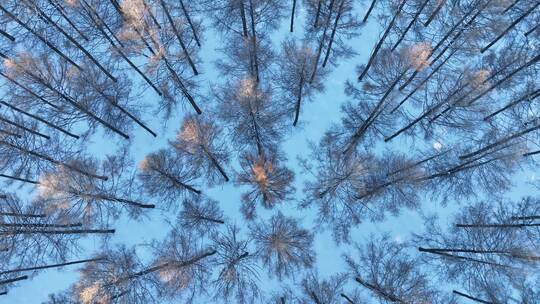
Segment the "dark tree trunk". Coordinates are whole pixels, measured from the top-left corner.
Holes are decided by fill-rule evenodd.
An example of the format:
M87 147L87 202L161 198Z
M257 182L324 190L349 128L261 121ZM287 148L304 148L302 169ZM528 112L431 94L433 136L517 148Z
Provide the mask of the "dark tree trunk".
M483 48L482 48L480 52L483 53L496 43L503 37L511 30L520 22L531 13L539 6L540 6L540 1L539 1L525 12L525 13L520 16L515 20L501 33L493 40L487 45Z
M499 264L494 262L492 262L466 257L456 255L429 249L428 249L420 247L417 249L421 252L423 252L441 256L445 257L450 259L467 261L471 262L476 263L493 266L505 268L514 268L514 267L506 265Z
M32 118L38 121L67 135L73 138L77 139L81 138L79 136L75 135L68 131L51 123L44 119L38 116L32 114L16 107L1 100L0 99L0 104L4 105L15 111Z
M2 227L20 227L41 228L65 228L82 227L82 223L64 224L53 224L33 223L0 223L1 228Z
M196 103L194 99L185 86L178 74L174 70L171 66L167 59L164 57L163 59L169 72L170 72L173 77L173 80L176 82L183 94L190 104L194 109L198 115L202 114L201 110Z
M361 285L369 289L378 295L387 300L393 302L405 304L407 303L405 302L395 296L388 293L377 286L364 281L360 278L356 276L355 281L357 282Z
M242 24L242 32L244 37L247 38L248 36L247 20L245 10L244 4L243 0L240 0L239 3L240 12Z
M484 121L486 121L506 110L524 101L532 101L540 96L540 89L531 92L529 92L517 99L509 103L505 106L502 108L484 117Z
M329 11L324 26L323 34L322 34L318 49L317 50L317 55L314 62L313 66L313 70L310 78L309 83L312 83L316 75L319 62L327 35L328 28L333 11L334 7L335 0L331 0L328 10Z
M292 33L294 30L294 21L296 8L297 2L297 0L293 0L292 7L292 9L290 21L290 32Z
M162 175L168 179L174 184L179 187L184 188L198 195L201 194L201 191L194 188L193 186L189 185L186 184L180 181L176 178L170 174L162 170L156 168L152 168Z
M73 265L78 264L90 262L94 262L103 260L103 258L93 258L95 259L90 259L80 260L49 265L39 266L25 268L21 268L4 271L0 272L0 275L4 275L6 274L19 272L30 271L46 269L53 268L57 268L65 266Z
M372 1L369 8L368 9L368 10L365 15L362 22L364 23L367 22L368 19L375 5L377 0L372 0Z
M0 144L8 146L21 152L47 161L56 165L60 165L65 167L71 170L90 177L95 178L106 181L109 178L105 176L101 176L87 172L76 167L68 164L64 162L58 161L46 155L24 148L2 140L0 140Z
M540 226L540 223L536 224L456 224L455 227L462 228L519 228L532 227L536 227Z
M184 4L183 0L180 0L180 2L181 8L186 19L187 20L190 27L194 36L194 38L198 47L200 48L201 46L201 44L195 27L187 10Z
M425 7L430 0L424 0L420 7L416 12L413 18L409 23L405 29L401 34L395 44L393 45L392 50L393 52L401 42L403 40L410 29L416 22L418 19L418 18Z
M535 220L540 219L540 215L533 215L531 216L521 216L511 217L511 220Z
M13 42L15 42L15 37L14 37L5 31L1 29L0 30L0 35L2 35Z
M4 174L0 174L0 178L1 177L5 178L19 181L27 183L35 184L39 184L39 182L23 178L12 176Z
M483 300L469 295L455 290L453 290L453 293L458 295L462 297L464 297L470 300L474 301L478 303L491 304L496 304L496 303Z
M25 275L25 276L18 277L4 280L0 281L0 285L3 285L19 281L28 279L28 276Z
M293 123L293 126L296 126L299 118L301 104L303 91L304 81L304 73L302 69L300 80L299 89L295 109L295 115Z
M330 55L333 43L339 22L340 19L342 14L343 8L344 5L346 0L342 0L339 7L338 11L331 34L328 46L322 66L324 68L326 65Z
M259 83L260 77L259 73L258 56L257 37L255 25L255 18L254 9L253 5L252 0L249 0L249 6L251 25L252 36L251 38L253 47L253 51L254 65L256 82Z
M318 2L316 12L314 23L314 28L318 28L319 24L318 24L320 16L322 5L323 0L318 0Z
M527 37L531 34L538 30L539 28L540 30L540 23L538 24L529 30L523 35L526 37Z
M89 40L86 35L79 30L78 28L71 20L66 14L64 10L60 5L61 4L57 3L53 0L47 0L49 4L50 4L59 12L63 19L67 21L68 23L78 34L80 36L86 41L89 42Z
M433 21L440 11L445 4L446 0L440 0L439 3L433 12L429 17L424 24L425 27L429 26L432 21Z
M12 121L8 119L1 116L0 117L0 121L1 121L7 124L14 126L19 129L37 136L39 136L48 140L51 138L47 135L43 134L39 132L26 127L18 123Z
M383 35L376 45L369 59L367 64L358 78L358 81L362 81L365 76L370 68L384 42L386 38L389 34L398 16L399 16L402 9L406 1L405 0L401 0L401 2L396 12L387 27Z
M67 61L72 65L81 71L83 70L80 66L73 61L66 55L61 51L49 42L46 39L23 22L10 12L8 11L0 4L0 10L4 12L6 15L12 19L18 24L24 28L35 36L42 42L48 46L50 48L56 53Z
M355 304L355 302L353 300L343 293L342 293L339 295L347 301L347 303L351 304Z
M171 26L177 38L185 56L195 76L199 74L192 59L182 38L169 12L164 1L160 0L160 3Z
M514 0L509 6L505 8L505 10L501 13L504 14L506 13L515 6L520 0Z
M17 81L8 75L0 71L0 75L1 75L13 83L17 86L21 88L39 100L55 109L59 109L59 107L53 104L46 100L42 97L38 95L31 90L25 86L21 84ZM0 53L0 57L4 57L2 55L4 54Z
M14 217L33 218L43 218L47 216L44 214L28 214L9 212L0 212L0 216L10 216ZM0 197L4 198L6 198L5 196L3 197L0 194Z
M221 165L216 159L212 153L205 148L207 147L202 146L203 150L212 163L218 170L225 180L227 182L229 182L229 178Z
M52 235L59 234L65 235L74 234L111 234L115 233L115 229L80 229L58 230L54 230L32 229L24 230L20 230L6 231L0 231L0 236L5 235L29 234L54 234Z

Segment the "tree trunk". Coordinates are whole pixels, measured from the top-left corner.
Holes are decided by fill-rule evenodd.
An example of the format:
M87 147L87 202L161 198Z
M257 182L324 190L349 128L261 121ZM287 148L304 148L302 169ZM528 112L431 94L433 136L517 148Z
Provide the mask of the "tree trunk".
M5 130L0 129L0 133L3 134L7 135L8 136L12 136L18 138L22 138L22 135L15 133Z
M253 5L252 0L249 0L249 6L251 25L252 36L253 52L254 63L256 82L259 83L260 78L259 73L258 56L257 37L255 25L255 18Z
M107 24L103 21L102 21L97 12L93 11L89 5L87 4L85 0L82 0L83 6L83 10L84 8L87 14L96 26L96 27L102 34L113 48L128 64L132 68L144 79L146 83L150 85L155 92L160 96L164 95L151 80L131 61L115 43L103 29L102 25L108 28ZM113 35L120 45L122 47L120 40ZM85 8L86 5L89 8Z
M536 224L456 224L455 227L462 228L517 228L532 227L536 227L540 226L540 223Z
M404 132L411 128L423 119L436 111L446 103L446 100L444 100L430 108L421 115L412 121L404 127L397 131L393 134L385 138L384 141L387 142L391 140L399 135Z
M443 252L431 250L420 247L417 249L421 252L423 252L441 256L446 257L452 259L462 260L486 265L501 267L506 268L514 268L514 267L506 265L499 264L494 262L485 261L472 258L455 255Z
M455 54L457 50L455 50L440 64L427 75L414 89L409 92L405 98L400 101L398 105L391 110L390 113L392 114L400 107L411 97L425 84L430 80L432 76L436 74L440 69L441 67L445 65L448 60ZM399 89L401 90L401 86ZM408 78L411 79L412 81L412 78Z
M33 6L41 17L43 17L48 23L53 25L57 30L71 42L82 52L109 78L116 83L118 82L117 78L115 77L100 64L98 60L97 60L75 39L67 33L55 22L39 8L39 6L33 3ZM29 0L26 1L29 2Z
M524 36L527 37L531 34L538 30L539 28L540 30L540 23L538 24L526 32L525 32Z
M77 139L81 138L79 136L75 135L64 129L53 124L38 116L32 114L16 107L1 100L0 99L0 104L4 105L15 111L25 115L34 119L44 124L61 132L73 138Z
M0 216L10 216L14 217L33 218L43 218L47 216L44 214L25 214L21 213L5 212L0 212Z
M294 30L294 20L296 8L297 2L297 0L293 0L292 7L292 11L290 21L290 32L292 33Z
M28 88L21 84L17 81L8 75L0 71L0 75L1 75L22 89L41 101L55 109L59 110L59 107L53 104L46 100L42 97L38 95ZM2 55L0 52L0 56Z
M13 176L2 174L0 172L0 177L4 177L5 178L19 181L27 183L35 184L39 184L39 182L31 180L30 180L23 178Z
M447 0L438 0L439 2L439 3L433 12L429 17L424 24L425 27L428 27L430 24L438 14L444 5L445 5L446 1Z
M535 220L540 219L540 215L534 215L530 216L520 216L512 217L509 219L514 220Z
M506 29L487 45L483 48L482 48L480 52L483 53L496 43L503 37L519 23L539 6L540 6L540 2L538 2L530 8L523 14L520 16L509 25Z
M196 103L194 99L188 91L187 89L178 75L171 66L166 58L164 56L164 60L167 68L173 77L173 80L176 82L183 94L190 104L194 109L198 115L202 114L201 110Z
M201 191L196 189L195 188L180 181L176 178L168 173L162 170L157 168L152 168L155 170L163 176L170 180L171 182L177 186L179 186L197 194L201 194Z
M314 291L310 290L310 292L309 290L310 296L315 303L316 304L323 304L318 297Z
M507 13L507 12L515 6L520 0L514 0L514 2L512 3L506 8L505 9L502 13L503 14Z
M314 28L318 28L318 23L320 16L322 5L323 0L318 0L318 2L316 12L314 23Z
M371 290L378 295L387 300L393 302L405 304L407 303L398 298L397 297L386 292L379 287L377 286L364 281L361 278L357 277L354 280L363 286Z
M95 194L79 192L68 192L75 195L76 195L95 198L95 199L99 199L111 202L117 202L124 203L128 205L140 208L144 208L149 209L155 208L155 205L151 204L145 204L134 201L127 199L119 198L112 196L100 194Z
M30 271L61 267L66 266L83 263L99 261L104 260L104 258L93 258L95 259L90 259L80 260L62 263L48 265L23 268L14 269L0 272L0 275L4 275L6 274L19 272Z
M79 173L89 177L95 178L106 181L109 178L105 176L101 176L87 172L76 167L60 161L55 160L50 157L34 151L21 147L15 145L6 141L0 140L0 144L6 145L21 152L47 161L56 165L60 165L65 167L71 170Z
M225 180L227 182L229 182L229 178L226 173L225 171L219 163L211 152L206 149L206 147L202 146L203 150L212 163L218 170Z
M335 0L331 0L330 3L328 10L329 11L324 26L323 34L322 34L314 64L313 65L313 69L309 82L311 84L316 76L318 65L324 44L327 36L327 32L331 17L333 13L334 6Z
M8 124L25 131L34 135L39 136L48 140L50 139L50 137L37 131L33 130L22 125L0 116L0 121L1 121Z
M0 35L2 35L13 42L15 42L15 37L14 37L5 31L1 29L0 30Z
M65 235L74 234L111 234L115 233L115 229L80 229L58 230L48 230L38 229L34 230L32 229L26 230L22 230L5 231L0 231L0 236L10 235L27 234L54 234L52 235L59 234Z
M529 92L517 99L507 104L507 105L500 109L486 116L485 116L483 120L486 121L506 110L524 101L532 101L540 96L540 89L531 92Z
M393 45L392 50L393 52L397 47L402 41L403 40L410 29L416 22L418 19L418 18L425 7L430 0L424 0L419 9L418 9L413 17L413 18L409 23L405 29L401 34L395 44Z
M168 262L155 266L146 269L118 279L115 281L105 285L104 286L116 285L126 281L152 273L168 267L175 267L179 268L188 266L196 263L203 259L213 255L218 252L214 250L209 250L201 254L190 259L183 261L178 261Z
M66 228L81 227L83 223L65 224L52 224L32 223L0 223L1 228L2 227L21 227L42 228Z
M186 19L187 20L190 27L194 36L195 41L199 48L201 47L201 44L195 27L185 6L183 0L180 0L180 2L181 8Z
M23 67L21 67L26 73L39 83L40 83L51 91L58 95L65 100L75 108L101 124L115 133L125 138L125 139L129 139L129 136L110 124L89 111L84 107L80 105L74 100L69 96L63 93L55 88L50 84L46 82L46 81L30 71Z
M335 36L337 30L338 24L342 14L343 8L344 5L346 0L342 0L340 4L336 18L334 24L330 38L328 46L322 66L323 68L326 66L332 47Z
M68 23L78 34L80 36L87 42L89 42L89 40L84 33L81 32L78 28L65 13L65 12L61 6L53 0L47 0L49 4L50 4L59 12L63 19L67 21Z
M203 220L206 221L219 224L225 224L225 221L221 220L222 219L217 219L204 216L198 216L198 218Z
M453 290L453 293L471 300L479 303L490 304L496 304L496 303L483 300L469 295L455 290Z
M368 9L368 10L364 17L362 22L364 23L367 22L368 18L370 15L375 5L377 0L372 0L372 1L369 8Z
M185 44L184 43L182 38L168 10L164 1L165 0L160 0L160 3L171 26L177 38L185 56L190 66L193 71L194 75L198 75L199 74L193 62Z
M0 285L3 285L19 281L28 279L28 276L25 275L25 276L18 277L0 281Z
M405 0L401 0L401 2L397 10L386 29L383 35L376 45L375 48L370 57L367 64L358 78L358 81L362 81L365 76L370 68L384 42L386 38L389 34L398 16L399 16L402 9L406 2Z
M362 125L358 127L356 132L351 138L350 142L348 146L344 151L343 154L347 154L352 148L356 147L358 140L362 137L365 132L371 125L376 118L380 115L380 111L383 107L384 102L388 96L393 90L397 84L402 78L405 72L404 70L394 81L387 90L383 96L368 117L363 123Z
M241 17L242 25L242 29L243 35L246 39L248 36L247 21L246 17L244 4L243 0L239 0L239 5Z
M302 69L300 80L299 89L295 109L295 115L293 123L293 126L296 126L299 118L301 104L302 98L302 94L304 83L304 73Z
M513 134L497 141L482 148L472 152L459 156L460 159L463 159L472 157L482 153L500 145L502 145L516 138L520 137L536 130L540 129L540 124L537 124L537 125Z
M340 293L340 296L346 300L349 304L355 304L355 302L353 300L343 293Z
M32 29L27 25L10 12L8 11L0 4L0 10L4 12L7 16L14 20L17 23L35 36L41 41L54 51L56 53L67 61L72 65L78 69L78 70L83 71L83 69L66 55L61 51L49 42L37 32Z

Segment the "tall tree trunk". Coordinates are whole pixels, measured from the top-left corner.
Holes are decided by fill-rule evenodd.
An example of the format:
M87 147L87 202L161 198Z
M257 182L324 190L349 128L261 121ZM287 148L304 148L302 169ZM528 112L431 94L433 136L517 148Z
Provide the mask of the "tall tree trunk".
M324 0L318 0L318 2L316 12L314 23L314 28L318 28L319 24L318 24L322 7L323 1Z
M398 83L402 78L405 72L404 70L394 81L387 90L373 110L371 112L367 119L364 121L362 125L358 127L356 133L352 136L347 148L343 152L343 154L346 154L358 144L358 140L362 137L365 132L379 115L384 108L383 106L386 99L393 90Z
M160 0L160 3L171 26L177 38L185 56L195 76L199 74L190 55L184 42L175 24L173 19L168 10L164 1L165 0Z
M56 165L60 165L78 173L85 175L89 177L95 178L106 181L109 178L105 176L100 176L80 169L72 165L70 165L64 162L58 161L46 155L21 147L5 141L0 139L0 144L8 146L25 154L27 154L47 161Z
M0 129L0 133L3 134L7 135L8 136L12 136L18 138L22 138L23 136L19 134L11 132L12 131L8 131L6 130Z
M536 224L456 224L455 227L460 228L519 228L532 227L536 227L540 226L540 222Z
M187 20L190 27L194 36L195 41L199 48L201 47L201 44L195 27L187 10L184 4L183 0L180 0L180 2L181 8L186 19Z
M163 176L170 180L173 184L182 188L184 188L198 195L202 193L201 191L196 189L192 186L184 183L180 181L176 178L170 174L160 169L156 168L151 168L155 170Z
M72 43L87 57L111 80L116 83L118 82L117 78L115 77L101 65L97 59L95 59L93 55L82 46L79 42L66 32L44 12L41 10L37 4L32 5L41 17L45 19L48 23L53 25L53 27L69 40ZM32 0L26 0L27 3Z
M430 108L421 115L402 128L397 131L393 134L385 138L384 141L387 142L393 139L402 133L406 131L414 126L423 119L436 111L446 103L445 99L432 107Z
M290 32L292 33L294 30L294 21L296 8L297 2L297 0L293 0L292 7L292 9L290 21Z
M255 16L254 12L253 1L252 0L248 0L249 2L249 6L251 25L252 37L251 37L253 48L253 54L254 62L255 74L256 82L259 83L260 77L259 73L258 54L257 37L255 23Z
M15 42L15 37L14 37L5 31L1 29L0 30L0 35L2 35L13 42Z
M53 104L46 100L42 97L38 95L31 90L25 86L21 84L17 81L8 75L0 71L0 75L1 75L13 83L17 86L21 88L25 91L39 100L55 109L60 109L59 107ZM4 57L2 55L4 54L0 53L0 57ZM7 57L4 58L7 59Z
M77 139L81 138L79 136L75 135L68 131L51 123L44 119L40 117L25 111L5 102L1 100L0 99L0 104L4 105L15 111L32 118L40 122L69 136L73 138Z
M540 215L533 215L531 216L516 216L510 218L513 220L533 220L540 219Z
M39 182L27 179L14 176L12 176L4 174L0 174L0 178L1 177L5 178L19 181L27 183L35 184L39 184Z
M10 12L4 8L4 6L0 4L0 10L2 11L8 16L21 26L38 38L39 40L45 44L56 53L67 61L79 70L82 71L83 69L66 55L47 40L37 32L31 28L14 15Z
M21 66L28 75L29 75L37 81L69 103L72 106L88 116L98 122L105 127L117 134L125 138L125 139L129 139L129 136L115 127L110 124L97 116L81 105L72 98L55 88L50 84L43 79L27 69Z
M212 163L218 170L225 180L227 182L229 182L229 178L221 165L216 159L212 153L205 147L201 145L201 146L203 149L203 150Z
M417 249L421 252L423 252L428 253L445 257L450 259L467 261L471 262L476 263L493 266L505 268L514 268L514 267L497 263L493 262L476 259L468 257L465 257L448 253L437 251L420 247Z
M310 78L309 81L310 84L313 83L314 79L316 75L319 62L327 35L327 33L332 14L333 14L335 0L331 0L328 9L328 15L325 21L323 33L320 39L319 48L318 46L317 53L314 63L313 64L313 70Z
M520 0L514 0L512 3L503 10L502 14L505 14L506 13L516 5Z
M446 0L436 0L439 1L439 2L437 6L433 12L429 17L424 24L425 27L428 27L432 21L433 21L440 11L445 4L446 2Z
M493 148L507 143L512 140L537 130L540 129L540 124L537 124L534 126L526 129L501 139L480 149L474 151L463 155L459 156L460 159L464 159L472 157L487 151Z
M540 96L540 89L536 89L536 90L527 93L515 100L509 103L500 109L486 116L485 116L483 120L486 121L506 110L524 101L532 101Z
M538 30L539 28L540 30L540 23L539 23L532 28L526 32L525 32L524 36L527 37L531 34Z
M242 32L244 37L247 38L248 36L247 20L245 10L244 4L243 0L239 0L239 5L241 18L242 24Z
M103 258L95 258L93 259L89 259L79 260L61 263L48 265L31 267L23 268L12 269L10 270L0 272L0 275L4 275L6 274L19 272L30 271L40 270L44 269L55 268L72 265L85 263L90 262L95 262L100 261L105 259Z
M428 74L415 88L408 93L406 97L401 100L390 112L392 114L400 107L410 98L425 84L430 80L432 76L436 74L446 63L457 51L458 50L454 50L447 58Z
M355 304L355 302L353 300L343 293L339 293L341 294L339 295L347 301L347 303L351 304Z
M50 4L59 12L63 19L67 21L68 23L77 33L80 36L87 42L89 42L89 40L85 34L81 31L79 29L71 20L66 14L64 10L59 3L58 3L54 0L47 0L49 4Z
M299 118L301 104L303 91L304 81L304 73L302 69L299 87L297 99L295 109L295 115L293 123L293 126L296 126Z
M525 13L520 16L515 20L501 33L493 40L487 45L483 48L482 48L480 52L483 53L496 43L503 37L511 30L520 22L531 13L539 6L540 6L540 1L539 1L525 12Z
M115 229L78 229L58 230L54 230L32 229L24 230L20 230L6 231L0 231L0 236L5 235L29 234L54 234L52 235L60 234L64 235L75 234L111 234L115 233Z
M26 127L20 124L10 120L1 116L0 117L0 121L4 122L5 123L16 127L17 128L34 135L39 136L48 140L51 138L47 135L43 134L39 132Z
M47 216L48 215L42 214L29 214L10 212L0 212L0 216L9 216L14 217L33 218L43 218ZM3 198L5 198L4 196Z
M496 303L483 300L469 295L455 290L453 290L453 293L458 295L462 297L464 297L470 300L474 301L478 303L491 304L496 304Z
M367 22L368 19L375 5L377 0L372 0L372 1L369 8L368 9L368 10L365 15L362 22L364 23Z
M104 285L105 286L117 285L123 282L129 281L129 280L144 276L163 269L169 267L174 267L179 268L189 266L194 264L204 259L217 253L217 251L213 250L208 250L200 254L189 259L184 261L178 261L168 262L151 267L124 277L122 277L108 284Z
M326 65L330 55L335 36L339 22L340 19L342 14L344 3L345 5L346 0L341 0L341 1L336 18L334 24L331 34L328 46L322 66L324 68Z
M119 42L120 47L119 48L116 44L103 29L103 26L108 27L107 25L100 17L88 4L85 0L81 0L83 4L83 8L87 14L96 26L96 27L106 39L113 48L128 64L132 68L144 79L146 83L150 85L155 92L160 96L164 95L157 87L146 75L146 74L139 69L124 53L120 48L123 47L119 39L114 36L114 33L112 33L114 38Z
M64 224L54 224L34 223L0 223L0 227L20 227L41 228L65 228L82 227L82 223Z
M370 68L384 42L386 38L389 34L396 20L400 14L402 9L406 2L405 0L401 0L400 4L396 12L392 18L385 31L383 35L378 42L375 47L369 59L367 64L358 78L358 81L362 81L365 76Z
M163 59L165 63L167 68L173 77L173 80L176 82L183 94L194 109L198 115L202 114L201 110L196 103L194 99L185 86L179 76L174 70L171 66L167 59L164 57Z
M380 288L380 287L364 281L360 278L356 276L355 281L357 282L361 285L369 289L378 295L387 300L393 302L405 304L407 303L405 302L393 295L388 293Z
M403 40L410 29L416 22L418 19L421 13L427 4L430 0L424 0L420 7L416 12L412 19L409 23L405 29L401 34L396 42L392 48L393 52L402 41Z
M25 276L17 277L9 279L3 280L0 281L0 285L3 285L19 281L28 279L28 277L26 274Z

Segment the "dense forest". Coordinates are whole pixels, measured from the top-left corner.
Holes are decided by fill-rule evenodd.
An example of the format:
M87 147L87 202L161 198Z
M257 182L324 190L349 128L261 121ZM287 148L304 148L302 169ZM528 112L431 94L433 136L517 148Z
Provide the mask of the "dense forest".
M269 303L282 304L445 303L540 304L540 165L540 0L0 0L0 290L0 303L156 303ZM49 279L48 298L16 298L11 294L26 289L56 272L70 273L73 280ZM323 104L335 104L339 114L308 115ZM324 118L332 122L318 134L311 133ZM160 232L143 237L135 234L144 230ZM396 238L392 231L408 231L402 238ZM348 75L339 75L345 66L352 66Z

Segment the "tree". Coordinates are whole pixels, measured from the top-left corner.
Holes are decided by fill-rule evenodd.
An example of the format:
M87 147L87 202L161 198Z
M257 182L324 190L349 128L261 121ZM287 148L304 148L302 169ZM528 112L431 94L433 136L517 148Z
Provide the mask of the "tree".
M313 235L300 226L299 220L289 217L284 216L280 211L266 222L261 222L254 224L250 227L250 233L255 243L257 254L262 261L264 266L267 267L280 279L285 276L292 276L306 268L312 267L315 261L313 249Z

